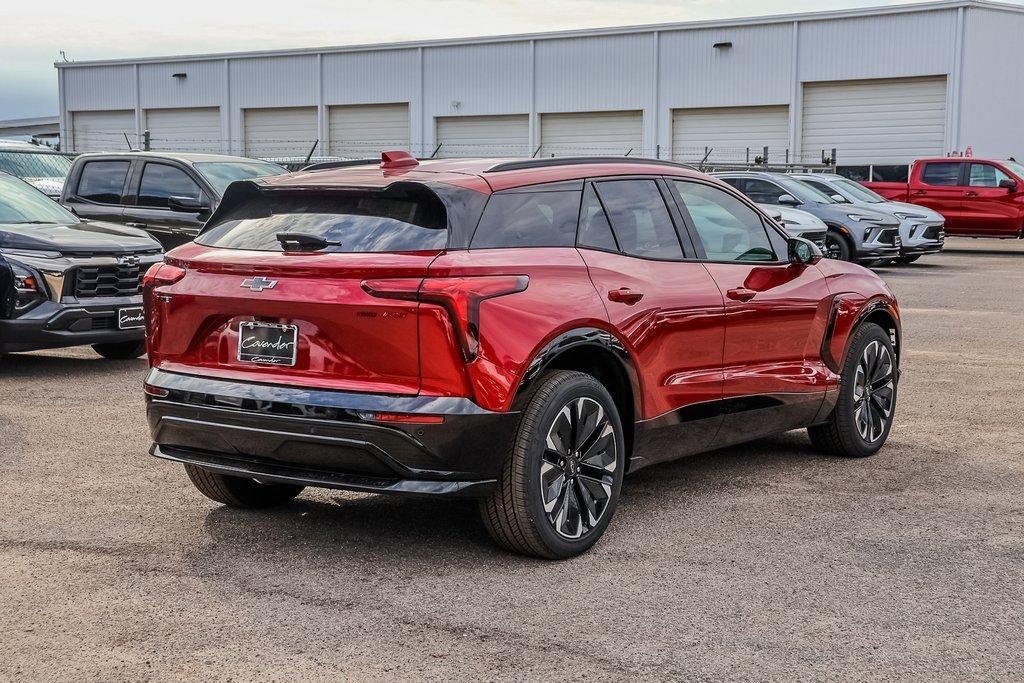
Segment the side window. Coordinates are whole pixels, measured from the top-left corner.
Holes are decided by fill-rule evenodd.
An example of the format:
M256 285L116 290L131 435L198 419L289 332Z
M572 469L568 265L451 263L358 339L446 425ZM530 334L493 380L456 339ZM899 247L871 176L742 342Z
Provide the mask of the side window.
M970 175L968 184L973 187L987 187L996 188L1004 180L1010 180L1009 176L994 166L986 164L976 164L971 164L970 171Z
M84 199L95 202L111 204L120 204L122 200L122 194L131 161L92 161L85 164L78 184L77 195Z
M776 257L761 217L758 213L737 198L720 189L702 184L683 181L673 181L691 219L709 260L714 261L775 261Z
M597 192L605 209L616 239L622 251L627 254L646 258L665 259L683 259L683 252L670 215L657 184L655 180L622 180L597 183Z
M830 197L838 193L837 191L828 185L818 180L812 180L801 177L800 181L808 185Z
M138 194L138 206L154 208L168 208L168 197L186 197L200 200L201 191L197 184L183 170L169 165L149 162L144 166Z
M961 164L957 162L935 162L926 164L922 176L922 182L928 185L937 186L957 186L959 183L959 177L961 168Z
M761 179L751 178L746 180L746 186L744 194L754 202L759 204L774 205L779 205L779 197L788 192L774 183Z
M588 183L583 196L579 220L578 246L608 251L617 251L618 248L606 214L598 198L592 183Z
M471 243L471 248L547 247L571 247L575 245L580 203L580 190L567 191L551 191L494 193L489 199Z

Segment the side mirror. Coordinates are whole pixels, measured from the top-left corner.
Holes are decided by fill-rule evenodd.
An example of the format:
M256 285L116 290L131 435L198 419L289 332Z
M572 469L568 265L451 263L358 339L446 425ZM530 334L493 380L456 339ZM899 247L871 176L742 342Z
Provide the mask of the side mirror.
M838 194L833 194L829 197L838 203L851 203L848 199L842 195Z
M803 238L793 237L788 240L788 259L790 263L807 265L808 264L814 264L820 261L823 255L819 248L812 242Z
M1018 184L1015 180L1006 178L1000 181L999 186L1001 188L1007 189L1011 193L1016 192L1018 188Z
M172 196L168 198L168 208L172 211L186 213L200 213L208 210L208 206L202 201L192 197Z
M778 197L777 203L781 205L794 206L800 206L800 201L791 194L786 193Z

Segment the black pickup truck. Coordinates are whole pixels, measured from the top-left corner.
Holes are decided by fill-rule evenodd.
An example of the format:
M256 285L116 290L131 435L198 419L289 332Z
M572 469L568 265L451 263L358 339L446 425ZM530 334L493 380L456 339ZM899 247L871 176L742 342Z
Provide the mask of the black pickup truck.
M139 281L151 265L162 260L162 246L142 230L98 222L82 220L22 180L0 172L0 355L13 352L91 344L96 352L109 359L135 358L145 354L145 325Z

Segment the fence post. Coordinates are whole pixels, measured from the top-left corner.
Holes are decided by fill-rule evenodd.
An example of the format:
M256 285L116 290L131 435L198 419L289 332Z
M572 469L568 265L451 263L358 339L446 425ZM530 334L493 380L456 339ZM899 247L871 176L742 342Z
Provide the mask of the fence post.
M764 146L763 151L763 156L764 164L768 166L769 160L769 148L768 146Z
M144 151L150 151L151 145L151 135L148 129L143 132L143 147Z
M837 166L837 150L836 148L832 148L831 153L831 160L833 168Z

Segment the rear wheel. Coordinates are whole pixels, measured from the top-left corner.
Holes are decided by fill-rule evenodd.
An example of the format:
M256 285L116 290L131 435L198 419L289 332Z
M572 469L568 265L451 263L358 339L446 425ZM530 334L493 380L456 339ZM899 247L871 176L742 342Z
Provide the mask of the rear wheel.
M579 372L557 371L545 375L526 403L517 433L493 494L480 502L481 515L490 535L500 545L516 552L548 559L561 559L579 555L595 544L607 527L616 508L623 475L625 452L622 426L614 401L604 386L591 376Z
M838 231L830 229L826 234L825 239L825 256L828 258L845 261L852 261L852 251L849 244L846 240Z
M185 464L185 470L194 486L205 496L215 501L231 507L257 509L277 506L287 503L298 495L305 487L298 485L274 484L264 484L251 479L215 473L193 465Z
M892 343L885 331L875 324L867 323L861 325L855 332L843 366L837 403L826 423L808 428L809 435L814 446L825 452L846 457L864 457L872 455L880 449L888 437L894 416L897 393L898 368Z
M146 354L146 342L143 340L138 341L111 343L104 343L92 345L93 350L101 356L107 359L114 360L124 360L138 358Z

